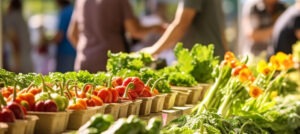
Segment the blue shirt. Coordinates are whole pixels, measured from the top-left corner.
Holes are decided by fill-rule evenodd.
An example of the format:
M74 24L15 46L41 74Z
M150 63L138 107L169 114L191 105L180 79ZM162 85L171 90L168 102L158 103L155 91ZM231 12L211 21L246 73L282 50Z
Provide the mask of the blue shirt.
M61 32L63 32L63 37L62 41L58 44L57 54L60 55L76 55L76 52L67 38L67 31L71 18L73 10L73 6L71 5L69 5L61 10L59 14L58 26L58 30Z

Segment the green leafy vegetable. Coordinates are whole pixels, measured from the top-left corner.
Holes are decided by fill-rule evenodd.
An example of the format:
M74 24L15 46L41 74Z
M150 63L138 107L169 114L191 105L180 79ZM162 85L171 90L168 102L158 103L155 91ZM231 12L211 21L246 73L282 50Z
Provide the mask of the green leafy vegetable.
M174 50L175 54L176 57L178 62L176 66L178 67L179 71L184 72L190 74L200 83L208 83L214 81L214 77L212 73L214 69L219 62L218 57L214 57L214 46L212 45L205 46L203 45L197 44L189 51L188 49L184 48L182 43L178 43L180 44L177 44Z
M151 64L153 60L152 59L151 55L144 53L129 53L131 54L121 52L119 53L111 53L109 50L108 54L109 60L108 58L107 65L107 71L113 73L113 74L117 74L120 70L125 69L131 70L138 71L142 68L146 66Z

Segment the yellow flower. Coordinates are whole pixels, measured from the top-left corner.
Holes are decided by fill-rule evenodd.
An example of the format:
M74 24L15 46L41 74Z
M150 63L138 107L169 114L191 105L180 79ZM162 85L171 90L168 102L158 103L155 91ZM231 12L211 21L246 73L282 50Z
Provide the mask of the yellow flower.
M280 70L280 63L278 59L277 59L275 55L273 55L272 57L271 55L270 62L270 67L271 65L274 69L279 70Z
M267 66L268 66L267 62L264 60L262 60L258 62L257 69L256 67L257 72L261 72L259 73L263 72L263 69Z
M254 98L258 98L263 92L259 87L255 86L250 86L250 91L249 92L250 96Z
M288 55L282 52L278 52L277 54L272 56L270 59L270 65L276 69L277 70L287 70L293 67L294 64L292 55L290 54L288 54Z
M272 99L273 99L278 96L278 92L276 91L272 91L270 97Z
M294 65L293 58L291 54L289 54L289 56L288 54L284 60L283 60L282 64L282 68L285 70L287 70L293 67Z
M252 77L252 73L249 68L243 68L239 73L239 75L238 76L240 81L242 82L251 81L252 79L251 75Z
M235 59L236 59L234 53L230 51L227 51L224 56L224 59L227 61L231 61Z
M233 68L231 73L233 77L234 76L238 76L240 73L242 69L243 71L243 69L248 67L244 64L240 64L242 65L239 65Z

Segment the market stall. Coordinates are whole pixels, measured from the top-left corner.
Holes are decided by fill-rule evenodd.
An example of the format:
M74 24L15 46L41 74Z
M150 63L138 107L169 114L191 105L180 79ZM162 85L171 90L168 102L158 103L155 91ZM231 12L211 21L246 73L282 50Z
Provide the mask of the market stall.
M107 65L107 72L100 72L93 74L85 71L61 73L55 72L44 75L34 73L24 74L17 74L1 69L0 74L1 92L0 97L2 109L0 116L3 128L0 124L0 132L16 134L24 133L28 134L35 133L103 133L107 134L118 133L143 133L147 134L168 133L283 133L299 133L300 124L298 75L300 71L294 67L297 54L278 53L272 56L269 61L262 61L255 65L247 65L248 57L238 58L231 52L227 52L222 60L214 56L214 45L196 45L190 50L183 48L183 44L178 44L174 50L177 60L175 65L157 69L158 65L149 54L141 53L114 53L108 52L109 59Z

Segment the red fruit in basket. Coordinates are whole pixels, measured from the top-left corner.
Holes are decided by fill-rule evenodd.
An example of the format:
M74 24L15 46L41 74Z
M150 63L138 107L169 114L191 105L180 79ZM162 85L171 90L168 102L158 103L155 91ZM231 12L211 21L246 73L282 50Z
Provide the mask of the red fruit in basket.
M44 101L40 101L36 103L35 106L34 110L40 112L44 112L45 110L45 102Z
M121 86L123 82L123 78L121 77L114 77L112 80L112 86L114 87Z
M145 84L142 82L144 81L142 81L137 77L129 77L124 80L122 85L126 87L127 87L127 85L131 82L133 82L134 86L132 89L136 91L138 95L144 88Z
M96 106L95 102L91 99L86 99L86 103L88 107L92 107Z
M11 110L14 114L17 120L18 119L24 119L25 118L25 114L24 110L21 105L15 102L10 102L12 103L9 103L6 107Z
M134 100L139 97L137 93L138 92L136 92L133 90L129 90L128 92L128 96L130 96L131 100Z
M48 112L57 112L58 110L57 104L52 100L46 100L45 103L45 111Z
M140 92L139 96L142 97L151 97L152 96L150 87L146 85L143 90L144 91Z
M96 106L102 106L103 104L103 103L102 99L97 96L93 95L91 95L91 98L94 102Z
M102 99L104 103L111 103L112 101L112 93L109 91L105 89L103 89L97 92L99 93L96 95Z
M92 85L86 85L83 90L84 93L86 93L91 89L93 88Z
M151 97L152 95L150 91L148 90L144 90L138 95L141 97Z
M7 108L3 108L0 113L0 122L14 122L16 118L15 118L14 114L11 110Z
M118 91L119 96L122 97L125 91L125 88L127 87L122 86L118 86L114 88Z
M119 94L117 90L116 89L112 89L110 90L112 94L112 102L114 103L118 102L119 98Z

